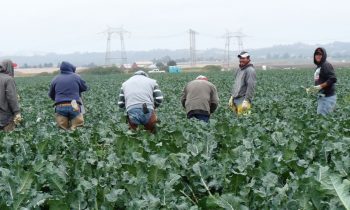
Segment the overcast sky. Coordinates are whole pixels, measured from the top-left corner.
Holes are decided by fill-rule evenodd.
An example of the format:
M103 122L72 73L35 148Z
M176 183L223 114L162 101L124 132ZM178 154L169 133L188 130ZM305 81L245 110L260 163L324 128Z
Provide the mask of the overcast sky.
M218 48L224 48L225 42L221 37L227 29L233 32L242 29L245 34L250 36L244 39L244 48L258 48L280 44L290 44L298 42L303 42L308 44L327 43L335 41L350 41L350 0L249 0L245 1L229 0L100 0L8 0L1 2L0 27L0 54L7 54L37 52L53 52L60 53L83 52L103 52L106 47L106 36L98 33L105 30L107 26L118 27L122 26L131 33L125 39L126 50L175 49L189 48L189 36L187 30L191 28L197 31L197 49ZM121 46L117 36L112 39L112 49L118 50ZM236 47L236 43L233 39L232 48Z

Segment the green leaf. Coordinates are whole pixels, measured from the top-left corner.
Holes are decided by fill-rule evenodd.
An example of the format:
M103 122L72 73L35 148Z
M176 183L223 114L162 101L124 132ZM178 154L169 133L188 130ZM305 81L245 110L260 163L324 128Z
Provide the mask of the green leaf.
M108 202L116 202L120 196L121 195L126 191L123 189L112 189L110 193L106 194L105 196Z
M320 181L323 188L325 190L330 194L333 195L339 199L339 203L343 206L348 210L350 210L350 181L346 179L342 180L340 176L335 174L331 174L328 170L322 170L323 168L321 169L320 170Z

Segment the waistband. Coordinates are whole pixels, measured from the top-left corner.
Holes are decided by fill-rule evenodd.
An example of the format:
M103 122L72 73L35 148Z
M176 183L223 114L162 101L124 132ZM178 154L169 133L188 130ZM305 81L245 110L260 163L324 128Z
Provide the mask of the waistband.
M60 107L68 106L72 106L71 103L61 103L59 104L54 105Z
M127 106L127 111L129 111L133 109L142 109L143 108L143 104L135 104L137 105L132 105L128 107ZM147 108L151 110L154 110L154 107L148 104L147 103Z

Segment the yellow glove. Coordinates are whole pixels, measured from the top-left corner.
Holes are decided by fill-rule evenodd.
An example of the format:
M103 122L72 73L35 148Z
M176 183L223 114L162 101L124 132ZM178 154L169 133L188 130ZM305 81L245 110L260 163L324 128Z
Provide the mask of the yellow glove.
M244 111L248 109L249 106L250 108L250 103L246 100L244 100L242 104L242 110Z
M250 113L249 109L251 109L251 105L249 101L245 100L241 103L243 104L239 104L237 107L236 111L237 115L245 115Z
M17 114L16 114L13 120L16 125L20 124L20 123L22 120L21 114L19 113Z

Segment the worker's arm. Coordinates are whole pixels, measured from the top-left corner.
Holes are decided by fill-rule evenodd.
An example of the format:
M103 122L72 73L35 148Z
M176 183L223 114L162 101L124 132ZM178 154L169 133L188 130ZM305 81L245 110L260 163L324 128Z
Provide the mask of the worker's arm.
M254 69L252 68L248 68L247 71L247 75L246 80L247 88L245 96L245 100L249 101L250 103L252 100L255 92L256 82L256 73Z
M118 104L119 108L124 109L125 107L125 98L123 88L121 88L120 91L118 99Z
M181 101L182 106L185 108L185 105L187 96L187 92L186 87L185 87L182 92Z
M328 79L324 83L320 84L320 87L323 89L333 85L333 84L337 82L337 80L334 69L332 65L330 63L326 62L321 68L321 70L325 75Z
M160 89L159 88L158 84L156 84L153 91L154 104L157 109L161 104L163 101L163 95Z
M218 93L216 87L213 85L212 85L210 97L211 98L210 101L210 113L214 113L218 106L219 100Z
M17 94L14 80L11 77L5 84L6 88L5 86L6 97L8 104L13 114L15 115L20 112L20 108L19 107Z

